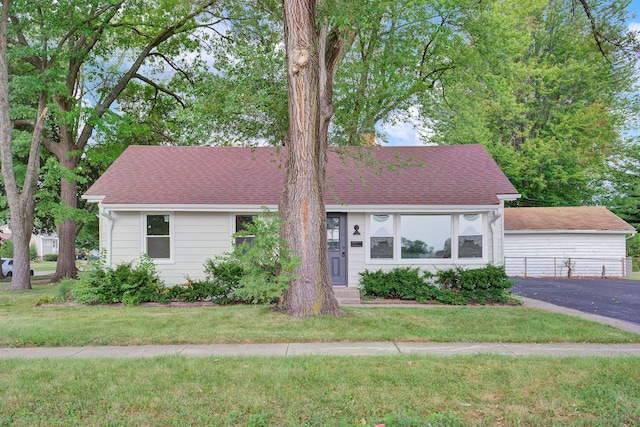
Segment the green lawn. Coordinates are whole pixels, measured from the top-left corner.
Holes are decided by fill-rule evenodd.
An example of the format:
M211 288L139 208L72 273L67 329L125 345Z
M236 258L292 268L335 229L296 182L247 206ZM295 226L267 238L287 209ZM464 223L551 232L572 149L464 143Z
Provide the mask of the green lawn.
M35 271L55 271L56 269L57 262L55 261L31 261L31 266L34 270Z
M386 426L583 425L636 425L640 415L640 358L553 358L486 355L445 357L404 355L389 357L350 357L306 356L282 358L267 357L189 358L174 356L143 359L0 359L0 426L64 425L77 426L149 425L276 426L372 426L383 422ZM347 308L345 316L292 319L267 307L246 306L181 308L160 307L36 306L38 298L56 294L56 287L35 279L33 291L17 292L0 291L0 346L36 346L307 341L372 341L640 342L640 336L580 319L519 307Z
M520 307L475 307L397 308L348 308L342 317L317 316L304 319L294 319L282 313L274 312L270 307L236 306L178 308L172 307L76 306L36 306L36 301L46 295L56 295L57 286L34 284L34 290L23 292L0 291L0 346L24 347L37 346L54 346L233 343L348 341L517 342L602 342L611 343L640 342L640 336L613 327L559 314Z
M583 425L594 426L635 426L640 418L640 358L553 358L492 356L429 357L404 355L389 357L189 358L176 356L147 359L75 360L0 360L0 425L23 426L45 425L84 426L186 426L372 426L382 422L387 426L474 426L496 425L519 426Z

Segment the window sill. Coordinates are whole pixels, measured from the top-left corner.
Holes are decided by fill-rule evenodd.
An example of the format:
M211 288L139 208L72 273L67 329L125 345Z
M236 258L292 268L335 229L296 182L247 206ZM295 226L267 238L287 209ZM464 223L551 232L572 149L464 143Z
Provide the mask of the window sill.
M172 259L157 259L151 258L154 264L159 265L170 265L175 264L175 261Z

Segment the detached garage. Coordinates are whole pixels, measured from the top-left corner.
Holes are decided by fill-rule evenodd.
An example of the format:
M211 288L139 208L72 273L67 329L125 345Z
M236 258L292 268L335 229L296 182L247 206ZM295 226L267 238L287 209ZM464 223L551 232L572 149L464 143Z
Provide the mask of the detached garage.
M631 264L626 257L626 239L637 232L633 227L603 206L584 206L579 207L509 208L505 210L504 250L506 271L509 276L528 277L623 277L631 273Z

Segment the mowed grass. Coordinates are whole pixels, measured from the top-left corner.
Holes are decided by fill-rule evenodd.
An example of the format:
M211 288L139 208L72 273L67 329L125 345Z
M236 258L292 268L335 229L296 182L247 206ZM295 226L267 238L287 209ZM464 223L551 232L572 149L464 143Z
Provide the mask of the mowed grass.
M304 319L294 319L285 314L274 312L271 307L234 306L177 308L168 307L78 306L36 306L36 301L44 295L56 295L56 287L36 283L32 291L18 292L0 291L0 347L177 344L358 341L463 342L574 342L619 343L640 342L640 335L626 332L616 328L568 316L520 307L457 307L347 308L341 317L317 316Z
M637 426L640 416L640 358L569 358L557 359L533 357L517 358L491 355L439 357L401 355L390 357L189 358L177 356L144 359L0 360L0 425L23 426L47 425L84 426L147 426L151 425L174 426L197 425L226 426L372 426L382 422L387 426L520 426L561 425Z

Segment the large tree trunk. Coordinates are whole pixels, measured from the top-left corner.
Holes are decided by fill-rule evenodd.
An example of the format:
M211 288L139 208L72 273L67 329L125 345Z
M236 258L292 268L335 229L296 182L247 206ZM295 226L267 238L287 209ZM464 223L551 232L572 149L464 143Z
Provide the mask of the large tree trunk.
M66 277L73 278L77 278L77 269L75 261L76 235L76 219L67 219L61 222L58 227L59 249L56 268L53 280L55 283ZM61 178L60 194L62 203L73 209L77 209L77 182L74 180L69 180ZM75 171L78 165L79 159L77 156L63 155L58 158L63 168L70 171Z
M284 0L284 15L289 107L289 128L286 142L288 156L286 164L285 180L279 210L284 225L282 233L289 246L301 261L301 266L293 273L299 277L291 283L284 296L284 308L290 314L297 317L321 314L337 315L341 313L333 291L328 265L326 218L324 198L328 143L326 133L332 112L326 106L326 69L324 57L325 32L319 27L315 0Z
M9 114L8 68L6 59L7 47L7 28L9 1L3 0L0 24L0 145L2 174L10 211L12 237L14 248L12 280L7 290L24 290L31 289L29 244L34 222L35 203L34 199L40 162L40 143L44 130L44 122L46 115L46 94L42 91L39 98L38 115L33 130L26 172L22 188L19 188L13 169L12 136L13 127Z

